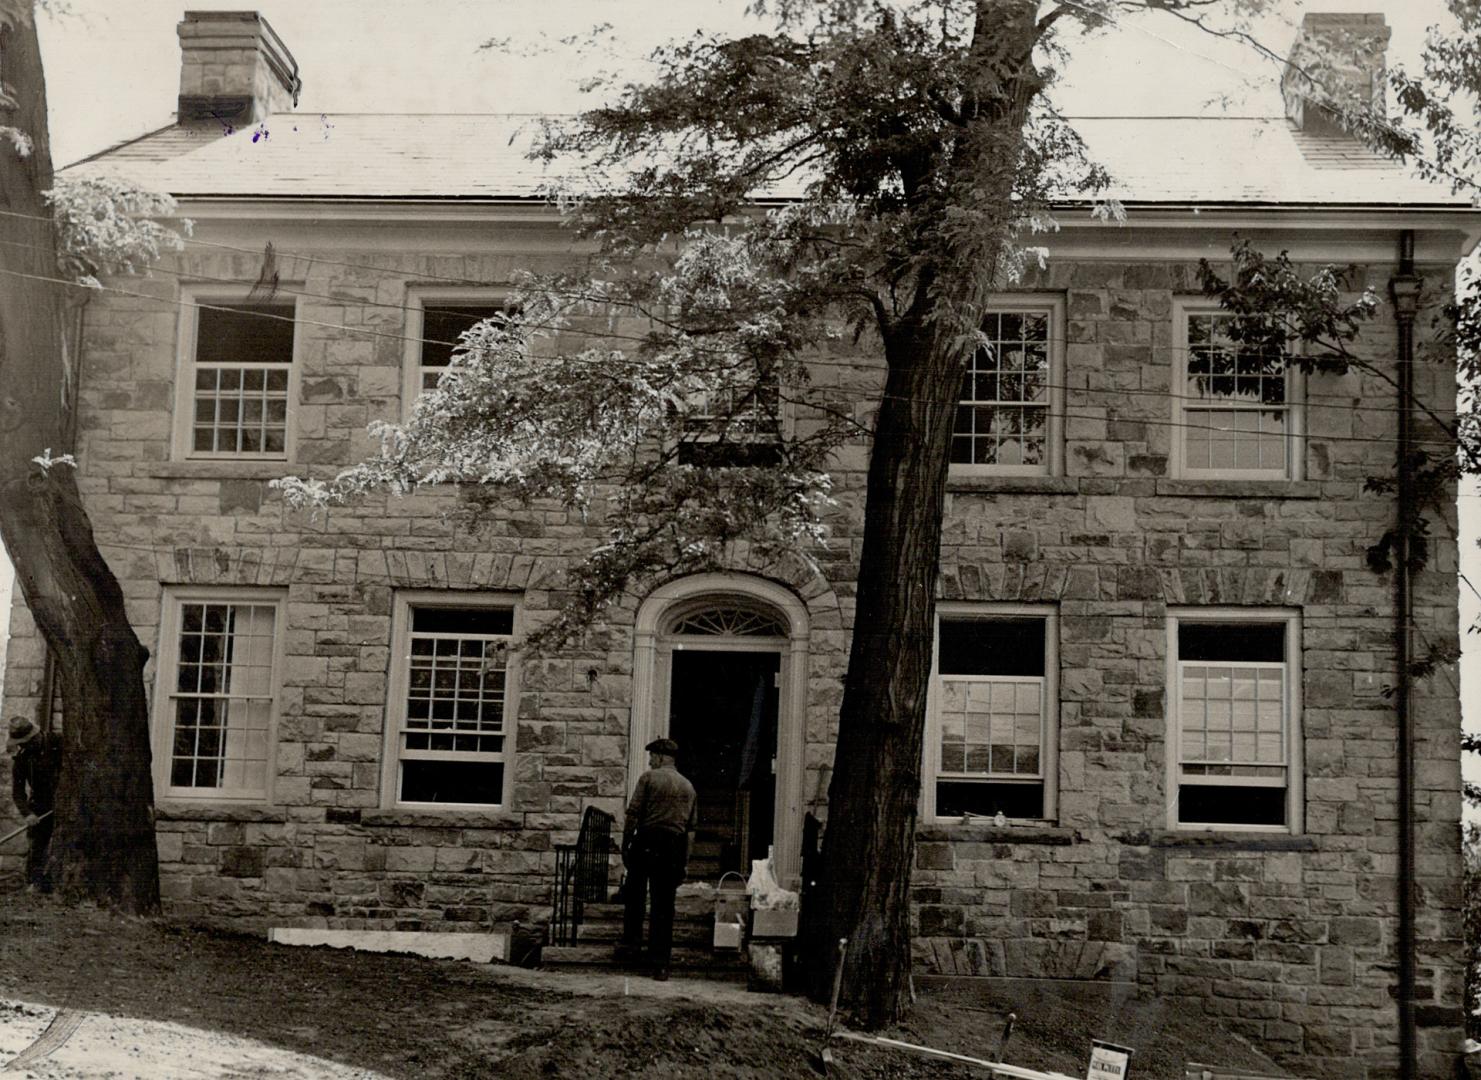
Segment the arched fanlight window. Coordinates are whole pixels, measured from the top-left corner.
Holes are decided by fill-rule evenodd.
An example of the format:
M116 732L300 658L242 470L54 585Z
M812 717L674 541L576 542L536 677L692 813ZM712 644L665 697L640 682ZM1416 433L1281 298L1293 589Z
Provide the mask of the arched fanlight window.
M787 627L777 617L754 609L736 606L709 606L683 616L673 627L672 633L680 635L731 636L748 637L788 637Z

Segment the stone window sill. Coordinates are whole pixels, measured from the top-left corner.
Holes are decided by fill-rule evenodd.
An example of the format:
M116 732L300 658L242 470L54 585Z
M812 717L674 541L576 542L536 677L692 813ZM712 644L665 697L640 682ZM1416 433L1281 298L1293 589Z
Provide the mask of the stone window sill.
M286 823L287 815L286 810L268 806L251 804L241 805L221 803L196 803L185 801L159 802L155 808L155 821L201 821L263 823Z
M1161 830L1117 837L1121 842L1133 845L1196 852L1202 850L1217 851L1314 851L1319 848L1316 839L1310 836L1248 831L1224 831L1216 832Z
M137 474L154 478L177 479L229 479L270 480L292 475L322 473L328 477L334 471L282 460L219 460L150 462L137 467Z
M1074 494L1078 489L1077 481L1074 477L1054 476L996 476L988 474L951 473L948 477L947 492L973 493Z
M917 827L917 840L929 842L959 842L1005 844L1027 844L1057 846L1066 846L1076 843L1076 832L1072 829L1048 825L1027 824L1002 826L952 823L948 821Z
M1316 499L1321 497L1321 482L1312 480L1297 481L1243 479L1157 479L1154 492L1160 496L1227 498L1295 499Z

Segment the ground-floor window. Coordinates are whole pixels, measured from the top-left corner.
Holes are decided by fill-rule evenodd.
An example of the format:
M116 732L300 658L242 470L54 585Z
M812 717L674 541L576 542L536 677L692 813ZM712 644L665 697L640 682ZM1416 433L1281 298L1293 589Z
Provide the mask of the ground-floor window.
M1286 610L1254 609L1182 609L1169 615L1169 747L1172 824L1195 828L1262 828L1294 831L1299 825L1299 615Z
M934 672L931 690L926 755L927 772L925 817L929 819L993 818L1000 813L1011 819L1042 819L1054 817L1057 734L1057 618L1052 608L941 604L938 609Z
M157 784L166 797L221 799L267 800L269 796L279 665L278 639L282 594L274 591L177 589L167 591L163 605L155 715Z
M513 638L515 609L512 599L474 594L416 594L398 597L388 726L387 787L393 805L496 807L507 803L513 699L508 649Z

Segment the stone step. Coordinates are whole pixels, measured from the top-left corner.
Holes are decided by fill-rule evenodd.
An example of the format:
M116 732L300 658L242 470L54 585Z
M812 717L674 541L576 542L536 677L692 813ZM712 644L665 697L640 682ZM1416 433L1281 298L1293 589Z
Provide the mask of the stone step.
M583 921L576 934L580 943L607 943L609 947L621 939L624 923L619 920ZM707 947L713 939L713 920L680 920L676 918L673 930L674 944L691 944L697 946Z
M671 971L678 977L702 978L711 981L746 982L751 969L745 955L739 952L715 953L707 948L680 947L676 945L671 956ZM620 964L614 961L612 946L607 944L580 944L572 946L544 946L541 955L541 968L558 970L605 970L641 977L649 974L641 962L625 962Z

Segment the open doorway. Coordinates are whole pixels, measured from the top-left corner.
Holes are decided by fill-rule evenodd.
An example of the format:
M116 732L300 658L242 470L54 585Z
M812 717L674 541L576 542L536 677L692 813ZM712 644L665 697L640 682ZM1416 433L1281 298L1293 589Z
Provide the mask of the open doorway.
M689 880L713 882L730 870L746 875L752 859L765 858L775 835L775 822L779 652L677 649L673 652L669 701L669 733L679 744L678 769L694 784L698 798L699 825L689 867Z

